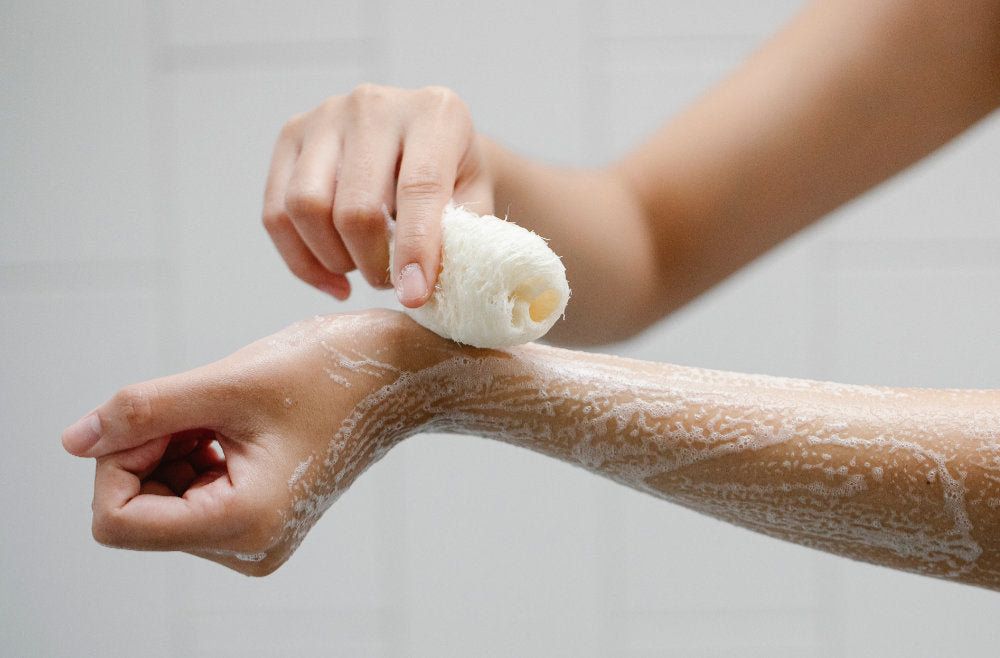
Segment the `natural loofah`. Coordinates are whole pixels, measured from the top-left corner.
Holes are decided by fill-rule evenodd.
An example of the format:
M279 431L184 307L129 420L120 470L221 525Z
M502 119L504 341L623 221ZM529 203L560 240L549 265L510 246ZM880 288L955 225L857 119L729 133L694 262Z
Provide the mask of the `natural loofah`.
M420 324L444 337L476 347L499 348L527 343L544 335L563 313L570 294L564 267L559 258L540 236L513 223L493 216L479 216L460 206L448 204L442 216L442 254L441 269L433 294L423 306L405 311Z

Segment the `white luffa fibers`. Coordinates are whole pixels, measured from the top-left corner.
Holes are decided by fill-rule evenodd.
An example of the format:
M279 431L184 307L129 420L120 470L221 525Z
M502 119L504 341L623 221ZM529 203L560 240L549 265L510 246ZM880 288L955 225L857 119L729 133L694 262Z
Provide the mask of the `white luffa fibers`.
M482 348L504 348L530 342L543 336L562 315L570 294L563 263L540 236L509 221L490 215L480 216L460 206L449 204L443 213L441 267L433 294L423 306L405 311L418 323L442 336L464 344Z

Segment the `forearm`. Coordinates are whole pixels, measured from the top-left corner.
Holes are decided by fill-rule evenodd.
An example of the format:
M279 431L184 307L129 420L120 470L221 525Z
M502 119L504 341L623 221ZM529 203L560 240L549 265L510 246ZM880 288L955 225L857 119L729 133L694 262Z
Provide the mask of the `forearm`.
M811 5L737 70L614 166L594 171L564 170L531 162L483 139L484 151L496 184L496 210L544 235L563 258L574 295L564 322L554 327L550 338L561 343L598 343L625 337L681 306L790 235L925 156L1000 105L1000 4L994 0L948 3L925 0L821 0Z
M650 304L652 292L657 288L656 247L649 238L649 228L633 194L609 171L558 168L525 158L481 136L480 141L495 187L495 215L505 216L543 236L565 265L572 296L564 318L547 333L546 340L565 345L596 344L612 342L626 337L660 318L660 312Z
M461 350L397 384L399 394L384 395L368 413L408 417L411 431L445 431L485 436L530 449L582 467L630 487L765 534L864 561L1000 589L1000 393L931 391L855 387L682 368L531 345L505 352Z
M922 0L820 0L814 2L734 72L622 161L618 169L633 188L662 245L686 235L687 252L661 262L665 285L661 300L667 310L704 290L782 240L932 152L996 108L1000 102L1000 6L995 0L949 3Z
M125 388L64 432L63 443L73 455L97 458L93 535L104 544L129 548L188 551L250 574L269 574L290 556L317 519L362 473L406 437L430 430L490 437L576 465L630 487L765 534L871 562L1000 589L1000 392L877 389L705 371L531 345L500 351L472 349L441 338L396 311L371 311L305 320L215 363L181 374Z

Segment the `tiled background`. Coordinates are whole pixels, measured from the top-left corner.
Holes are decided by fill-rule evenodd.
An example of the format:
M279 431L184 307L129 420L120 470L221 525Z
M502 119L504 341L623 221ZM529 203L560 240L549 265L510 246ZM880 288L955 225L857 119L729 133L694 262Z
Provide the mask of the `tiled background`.
M287 272L259 224L261 190L273 140L286 117L367 80L405 86L448 85L465 97L481 130L517 149L554 162L596 165L617 156L732 67L798 8L791 0L506 0L502 2L369 0L15 2L5 2L0 17L0 147L0 416L3 432L0 460L0 655L204 656L893 656L990 655L998 644L999 595L862 565L770 540L667 505L532 454L469 437L420 436L393 452L331 510L289 564L265 580L250 580L185 555L120 552L99 547L89 538L91 466L62 453L60 430L123 385L199 365L307 315L393 303L362 288L342 306L299 283ZM609 349L646 358L717 368L863 383L997 388L1000 384L1000 305L1000 117L994 117L915 169L810 229L637 340Z

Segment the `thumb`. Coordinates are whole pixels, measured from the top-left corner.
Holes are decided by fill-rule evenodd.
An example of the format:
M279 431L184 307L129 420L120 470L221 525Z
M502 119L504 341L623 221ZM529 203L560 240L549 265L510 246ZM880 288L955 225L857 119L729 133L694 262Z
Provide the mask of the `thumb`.
M66 429L61 436L64 448L71 454L82 457L98 457L139 446L151 440L193 427L213 425L220 419L212 417L220 407L212 402L213 395L203 378L194 371L125 387L93 411Z

